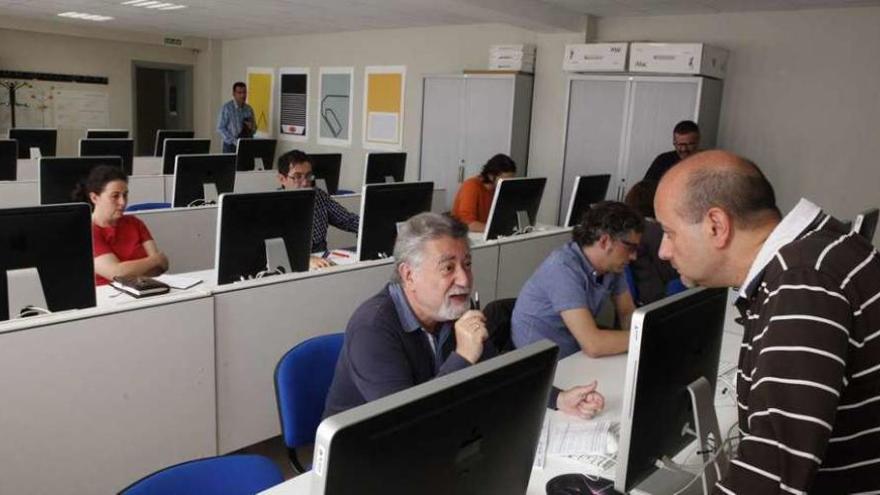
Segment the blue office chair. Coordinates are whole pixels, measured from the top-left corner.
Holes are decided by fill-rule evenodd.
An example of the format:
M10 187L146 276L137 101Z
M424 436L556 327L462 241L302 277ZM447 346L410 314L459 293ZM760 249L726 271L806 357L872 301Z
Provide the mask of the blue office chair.
M283 436L293 468L300 474L307 470L298 459L295 448L314 443L317 428L321 420L327 395L334 375L335 366L342 348L344 337L343 332L311 338L295 346L282 357L275 370L275 382L276 396Z
M343 189L337 189L336 195L348 195L355 194L355 191L351 190Z
M639 293L638 289L633 272L630 266L626 265L624 270L625 279L630 291L630 293L634 302L638 306L639 297Z
M666 286L666 296L670 296L687 290L687 288L681 281L680 277L678 277L669 281Z
M119 495L199 495L203 494L224 495L251 495L281 483L285 481L278 467L268 458L257 455L230 455L189 461L166 468L143 478L121 491Z
M171 208L172 205L170 203L160 202L146 202L142 203L137 203L128 205L125 210L127 212L131 212L147 210L162 209Z

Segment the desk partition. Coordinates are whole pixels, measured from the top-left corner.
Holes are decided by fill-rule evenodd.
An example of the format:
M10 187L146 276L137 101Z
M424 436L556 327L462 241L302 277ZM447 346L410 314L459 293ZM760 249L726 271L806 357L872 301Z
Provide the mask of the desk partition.
M194 293L120 306L75 311L23 321L0 322L0 493L19 494L73 493L115 493L134 480L166 466L194 458L212 455L216 452L213 311L211 295Z
M533 273L552 251L561 246L571 238L571 228L552 227L547 230L524 235L504 238L497 240L499 248L497 291L496 298L506 298L517 297L520 290Z

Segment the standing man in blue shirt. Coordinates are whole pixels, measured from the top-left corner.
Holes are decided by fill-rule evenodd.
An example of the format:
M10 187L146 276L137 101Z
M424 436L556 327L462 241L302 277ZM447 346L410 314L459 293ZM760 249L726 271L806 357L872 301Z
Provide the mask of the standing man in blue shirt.
M629 330L600 330L595 319L606 297L611 296L621 328L628 329L635 306L623 273L627 264L635 259L645 221L639 214L623 203L604 201L594 205L585 214L581 223L574 228L571 241L553 252L539 267L526 283L518 296L511 320L512 339L515 345L521 347L544 338L550 339L560 346L559 358L582 351L591 358L627 352L629 340Z
M246 138L253 137L257 129L253 108L246 103L247 95L247 88L245 83L240 81L233 84L233 99L225 103L221 108L217 128L222 137L223 146L222 153L236 153L237 138Z
M448 216L429 212L414 216L401 226L394 248L395 267L391 282L356 309L347 326L343 346L328 395L324 413L326 417L461 369L497 355L489 340L483 312L468 309L473 280L467 226ZM590 418L604 407L604 398L598 393L595 383L551 393L550 405L568 414Z

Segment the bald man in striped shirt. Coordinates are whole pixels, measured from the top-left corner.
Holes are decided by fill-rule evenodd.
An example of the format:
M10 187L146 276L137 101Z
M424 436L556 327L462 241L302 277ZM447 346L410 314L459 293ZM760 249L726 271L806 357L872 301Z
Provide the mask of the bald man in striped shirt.
M659 254L695 285L740 288L736 305L744 320L744 336L738 364L737 397L741 442L726 474L715 487L715 493L750 495L880 493L880 259L872 245L813 204L803 199L783 218L776 206L772 187L755 164L727 152L707 151L686 159L663 176L655 200L655 211L665 231Z

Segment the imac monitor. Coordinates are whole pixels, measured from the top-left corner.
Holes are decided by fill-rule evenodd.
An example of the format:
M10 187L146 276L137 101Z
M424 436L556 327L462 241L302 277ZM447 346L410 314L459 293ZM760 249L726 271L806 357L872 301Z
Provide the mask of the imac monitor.
M210 151L210 140L206 139L178 138L169 138L164 141L162 156L163 168L163 174L170 175L174 173L175 160L177 155L186 154L208 154Z
M880 216L880 209L875 208L864 211L857 215L853 223L853 231L865 238L869 243L873 241L874 236L878 222L878 216Z
M162 156L163 152L164 141L169 138L182 139L194 139L194 131L190 130L165 130L159 129L156 133L154 148L154 156L158 157Z
M35 147L40 149L40 155L46 157L52 157L56 155L57 129L39 128L11 128L8 132L8 138L18 141L18 158L24 159L31 158L37 158L31 156L31 148Z
M296 271L308 271L309 263L315 194L314 188L301 190L235 194L224 194L220 196L219 206L215 264L218 285L227 284L246 279L257 278L267 274Z
M16 140L9 139L7 140L0 140L0 181L15 181L17 177L17 162L18 158L17 149L18 144Z
M22 308L32 305L55 311L94 307L96 302L91 226L91 213L88 205L81 203L58 205L0 209L0 320L6 320L18 316Z
M236 156L236 169L239 171L251 171L257 169L256 164L256 159L259 158L262 162L263 166L263 170L273 170L274 158L277 140L273 139L241 138L237 141Z
M522 494L526 493L555 370L558 347L546 340L538 342L327 418L319 426L316 435L312 495L369 495Z
M122 159L123 167L127 175L132 175L134 142L133 139L109 138L98 138L94 139L82 139L79 143L79 156L118 156Z
M365 171L365 177L364 184L386 183L393 182L403 182L405 174L406 152L396 152L394 153L368 153Z
M78 184L86 179L93 168L100 165L108 165L122 168L122 159L113 155L106 157L55 157L41 158L38 163L39 201L43 205L74 202L73 194Z
M185 207L216 203L220 193L233 193L235 182L235 154L207 154L203 155L177 155L173 183L173 207Z
M532 227L536 224L538 211L547 178L520 178L500 179L496 186L492 204L486 226L484 240L488 241L503 236L508 236L527 232Z
M391 184L368 184L364 186L361 203L357 250L359 261L379 259L392 256L397 234L397 224L403 222L416 214L431 210L434 182L402 182Z
M316 187L318 187L318 181L323 180L327 193L333 195L337 194L341 168L341 163L342 155L338 153L332 154L310 154L309 156L312 166L312 172L315 177Z
M593 204L604 200L606 196L608 187L610 180L610 174L603 174L599 175L576 176L565 222L563 226L568 227L572 227L580 223L582 216Z
M671 471L658 469L654 463L665 456L673 457L694 440L694 435L684 432L686 426L693 430L695 422L688 386L701 377L707 380L712 392L708 406L714 416L714 391L717 377L728 294L727 289L692 289L639 308L633 313L621 422L621 436L616 471L615 490L627 493L637 487L647 493L672 493L683 487L675 483L666 487L664 479ZM687 474L683 482L691 481L693 475ZM715 446L722 441L716 437Z
M131 136L127 129L87 129L86 134L86 139L127 139Z

